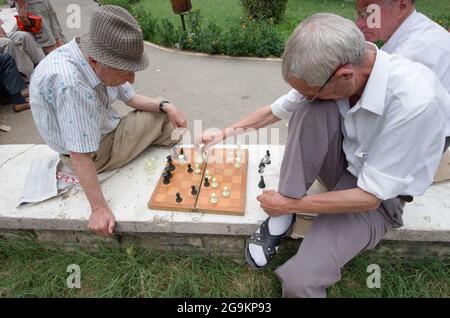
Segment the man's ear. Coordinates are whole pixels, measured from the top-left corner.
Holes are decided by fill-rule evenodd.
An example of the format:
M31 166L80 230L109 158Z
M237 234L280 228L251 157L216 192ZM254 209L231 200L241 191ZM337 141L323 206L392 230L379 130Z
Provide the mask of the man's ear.
M352 69L344 67L343 67L336 72L336 76L337 78L341 78L345 80L349 80L349 79L353 78L354 74L354 72Z
M398 3L399 4L396 4L398 11L398 18L402 19L409 15L413 6L413 1L411 0L399 0Z

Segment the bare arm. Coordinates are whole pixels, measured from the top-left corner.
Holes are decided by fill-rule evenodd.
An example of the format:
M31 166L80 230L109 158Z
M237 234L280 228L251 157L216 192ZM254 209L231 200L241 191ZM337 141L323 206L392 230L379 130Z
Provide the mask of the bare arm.
M19 16L26 16L27 14L27 1L25 0L17 0L16 2L17 4Z
M83 189L91 207L91 214L89 222L89 228L99 234L105 235L113 233L115 225L115 220L113 215L107 204L102 192L96 171L95 166L90 154L79 153L71 152L70 155L72 164L81 186Z
M226 128L219 129L220 131L216 130L213 132L204 131L202 138L202 142L206 145L210 146L232 136L237 135L244 133L248 129L259 129L275 123L281 120L273 114L270 104L269 106L265 106L249 114L243 118L239 121Z
M342 213L354 213L371 211L377 208L382 201L373 195L359 188L347 189L349 190L333 191L304 197L300 199L293 199L285 197L273 190L265 191L257 198L261 203L261 207L269 214L275 216L283 214L298 213L317 213L321 214Z
M149 97L141 95L136 95L133 99L127 103L127 105L137 110L151 112L159 112L159 102ZM187 128L187 118L174 104L170 103L166 103L163 107L167 114L174 128Z

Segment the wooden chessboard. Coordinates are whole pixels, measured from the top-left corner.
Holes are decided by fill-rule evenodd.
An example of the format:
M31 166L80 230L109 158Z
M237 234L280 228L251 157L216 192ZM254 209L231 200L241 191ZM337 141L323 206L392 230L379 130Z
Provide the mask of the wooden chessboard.
M184 148L185 159L185 163L180 163L176 154L173 162L176 168L173 172L173 177L170 184L165 185L161 176L148 204L149 209L188 212L197 212L221 214L234 215L244 215L245 207L248 162L248 150L244 149L232 149L214 148L206 155L205 160L200 166L201 170L201 174L191 173L187 173L187 164L190 163L195 171L195 163L198 158L199 154L195 152L193 148ZM207 170L211 176L209 188L204 186L204 180ZM240 168L235 168L235 159L239 152L242 164ZM214 204L210 202L211 195L214 191L217 194L218 202ZM226 185L230 191L230 195L227 197L223 197L223 190ZM191 193L191 185L195 185L198 193L195 197ZM212 177L216 178L218 184L217 188L212 188ZM176 192L180 193L183 200L179 203L176 202Z

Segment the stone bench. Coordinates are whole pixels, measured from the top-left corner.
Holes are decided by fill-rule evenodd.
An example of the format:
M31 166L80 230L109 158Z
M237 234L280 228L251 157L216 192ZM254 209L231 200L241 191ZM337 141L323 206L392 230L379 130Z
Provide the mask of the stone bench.
M277 189L279 168L285 146L264 145L249 146L250 157L248 174L246 207L244 216L231 216L214 214L156 211L147 209L147 204L165 163L165 158L169 151L165 149L151 148L125 167L118 170L116 174L102 183L103 192L116 218L116 236L101 240L86 230L90 211L89 205L82 191L75 191L36 205L17 208L30 162L37 157L55 154L46 145L2 145L0 149L0 233L6 236L21 230L31 231L40 241L82 243L88 245L98 240L119 245L135 244L163 249L182 250L194 247L207 252L215 251L241 253L245 238L255 232L259 225L266 217L256 198L261 191L257 186L259 180L258 167L259 161L269 148L272 155L272 163L265 171L266 189ZM405 207L404 218L405 225L388 233L385 240L450 243L450 181L431 186L425 195L417 198ZM300 238L314 218L306 215L297 222L293 237ZM154 159L156 168L149 172L145 169L148 158ZM320 191L320 187L314 184L311 193Z

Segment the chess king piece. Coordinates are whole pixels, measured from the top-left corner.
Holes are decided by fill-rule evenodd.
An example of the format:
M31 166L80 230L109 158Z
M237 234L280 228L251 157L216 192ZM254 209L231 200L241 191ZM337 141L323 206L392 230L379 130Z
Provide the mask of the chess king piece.
M209 179L210 178L206 177L204 179L204 185L205 187L209 187L210 186Z
M201 172L200 165L201 164L197 163L195 165L195 172L196 174L200 174Z
M188 173L192 173L193 171L192 166L193 165L189 164L186 166L188 167L187 171Z
M235 159L235 168L240 168L241 166L241 157L239 156L238 155Z
M216 188L218 187L218 183L216 178L214 177L212 178L212 182L211 184L212 188Z
M264 178L262 175L259 183L258 186L258 187L262 189L264 189L266 186L264 179Z
M198 192L195 186L196 185L192 185L191 187L192 191L191 189L191 194L194 196L198 194Z
M216 193L214 191L211 195L210 202L214 204L216 204L218 202L218 198Z
M176 193L176 201L177 203L181 203L182 202L182 198L180 193Z
M226 185L223 190L223 196L225 197L229 197L230 195L230 191L228 187Z

